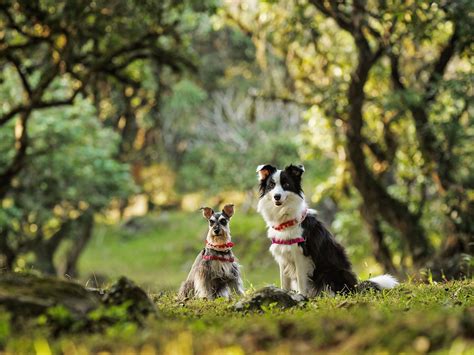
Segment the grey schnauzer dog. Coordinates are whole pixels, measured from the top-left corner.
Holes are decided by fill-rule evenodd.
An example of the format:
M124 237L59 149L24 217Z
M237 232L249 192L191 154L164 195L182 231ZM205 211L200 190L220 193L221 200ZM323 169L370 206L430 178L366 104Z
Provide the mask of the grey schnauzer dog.
M234 205L229 204L224 206L221 212L214 212L213 208L205 207L201 208L204 217L208 220L209 226L209 230L206 239L206 246L197 256L186 280L182 284L178 294L179 298L183 299L195 297L199 298L214 299L220 297L229 298L233 292L242 295L244 291L240 273L240 267L233 254L230 230L230 220L234 213Z

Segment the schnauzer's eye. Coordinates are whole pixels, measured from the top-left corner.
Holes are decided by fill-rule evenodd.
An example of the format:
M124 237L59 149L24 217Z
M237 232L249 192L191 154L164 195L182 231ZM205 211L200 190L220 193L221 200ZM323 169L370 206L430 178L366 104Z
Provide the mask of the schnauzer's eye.
M227 224L227 220L224 219L223 218L220 222L221 225L225 226Z
M216 222L214 220L210 220L209 223L211 226Z
M270 181L268 185L269 188L272 189L275 187L275 182L274 181Z

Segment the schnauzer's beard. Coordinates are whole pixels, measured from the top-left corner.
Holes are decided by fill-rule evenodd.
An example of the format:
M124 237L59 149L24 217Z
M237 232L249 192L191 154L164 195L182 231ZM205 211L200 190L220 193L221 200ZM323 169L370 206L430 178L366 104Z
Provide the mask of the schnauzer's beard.
M222 230L219 235L213 235L215 234L211 231L209 231L207 237L207 241L213 244L219 245L220 244L224 244L231 241L230 233L227 233L229 232Z

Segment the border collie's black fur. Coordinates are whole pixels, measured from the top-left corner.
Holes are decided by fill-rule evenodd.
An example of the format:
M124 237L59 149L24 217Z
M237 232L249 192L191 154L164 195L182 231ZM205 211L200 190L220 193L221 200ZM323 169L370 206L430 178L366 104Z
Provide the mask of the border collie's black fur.
M318 293L326 289L330 289L334 292L341 292L352 291L357 284L357 280L356 276L352 270L352 266L342 245L337 242L322 222L312 215L308 215L302 223L304 243L301 243L304 255L311 257L315 267L313 274L311 276Z
M323 291L345 293L364 288L374 288L378 289L394 287L398 282L391 276L385 275L373 278L358 285L357 278L352 270L352 266L342 245L338 243L329 231L317 217L315 211L307 209L301 184L301 180L304 170L303 166L288 165L284 170L279 170L275 167L270 165L262 165L257 168L260 182L260 197L258 209L267 223L270 239L275 237L285 240L290 240L296 237L303 237L305 241L294 245L277 245L273 244L270 250L280 266L282 288L287 288L297 280L298 285L296 290L311 297ZM297 220L297 224L282 231L278 231L272 227L293 219ZM297 219L302 215L302 211L305 216L302 221ZM290 249L295 247L301 249Z

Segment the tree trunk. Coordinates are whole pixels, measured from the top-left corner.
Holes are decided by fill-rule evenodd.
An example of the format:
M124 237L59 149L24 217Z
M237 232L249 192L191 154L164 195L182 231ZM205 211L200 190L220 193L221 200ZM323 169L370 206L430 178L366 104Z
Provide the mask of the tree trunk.
M38 243L34 251L36 259L34 265L36 269L43 273L48 275L52 275L56 276L57 272L56 268L53 262L54 254L55 250L54 250L43 243Z
M16 258L16 254L14 250L8 245L8 232L6 229L1 231L0 236L0 271L12 271L14 263Z
M47 274L53 275L57 275L57 269L54 264L53 259L56 252L60 244L68 235L71 231L71 227L74 222L73 220L66 220L60 227L52 236L47 239L45 239L43 235L38 235L38 240L34 244L31 251L33 251L36 257L35 266L41 271ZM43 232L38 232L40 234Z
M384 241L384 235L380 225L380 221L377 216L372 215L369 210L366 206L361 206L360 210L363 217L368 227L372 242L373 253L377 262L383 266L385 272L389 273L393 275L398 275L399 272L392 262L392 257L389 249Z
M370 69L379 56L372 53L367 41L363 37L362 33L356 33L354 36L358 51L358 64L352 75L348 91L349 104L346 123L346 152L351 164L351 172L355 187L359 190L369 214L382 216L390 225L399 231L410 249L414 265L421 266L426 262L431 252L424 232L419 223L418 217L409 211L407 205L391 196L374 176L366 164L363 148L362 130L363 122L362 110L365 97L364 88Z
M84 250L88 243L91 238L93 230L94 222L94 217L92 212L87 212L82 216L80 218L80 232L76 239L74 239L73 245L69 251L66 257L66 261L62 271L61 270L61 275L67 275L74 278L78 277L77 264L80 256Z

